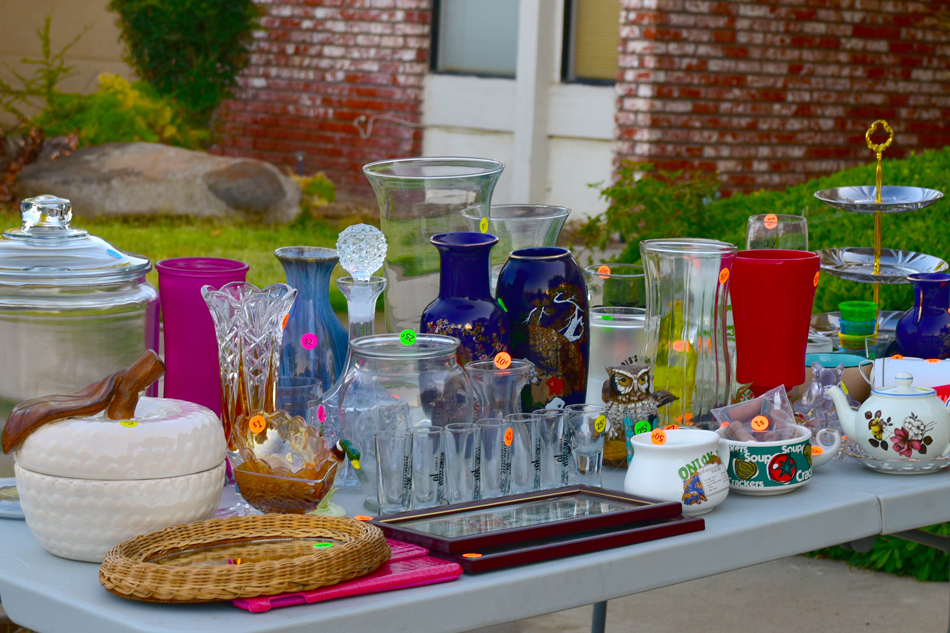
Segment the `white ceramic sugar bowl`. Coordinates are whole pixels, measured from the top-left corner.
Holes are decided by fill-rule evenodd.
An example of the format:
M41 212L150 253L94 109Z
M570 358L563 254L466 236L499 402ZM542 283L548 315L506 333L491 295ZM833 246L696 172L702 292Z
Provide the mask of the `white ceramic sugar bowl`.
M225 473L225 442L220 420L210 409L189 402L167 399L141 398L131 420L110 420L103 414L81 418L72 418L48 424L31 433L16 452L16 481L25 518L34 536L47 551L68 559L100 562L108 550L126 539L174 525L213 517L220 502Z

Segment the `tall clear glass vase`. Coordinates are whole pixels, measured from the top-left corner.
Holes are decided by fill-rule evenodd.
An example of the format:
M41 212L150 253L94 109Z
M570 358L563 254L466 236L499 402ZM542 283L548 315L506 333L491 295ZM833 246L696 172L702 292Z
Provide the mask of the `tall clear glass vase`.
M381 161L364 165L363 171L375 191L380 210L380 227L389 243L383 271L388 283L385 295L386 326L389 332L399 332L405 329L418 330L423 309L439 294L440 255L428 242L436 234L466 231L468 225L464 214L479 216L479 232L488 232L492 191L505 166L495 160L472 158L438 157L434 158L413 158Z
M668 391L680 399L660 409L659 416L663 425L672 424L710 428L712 424L711 408L727 405L733 376L726 334L726 317L731 269L737 250L735 245L714 240L685 238L640 241L640 248L646 279L647 309L643 363L654 367L654 389Z

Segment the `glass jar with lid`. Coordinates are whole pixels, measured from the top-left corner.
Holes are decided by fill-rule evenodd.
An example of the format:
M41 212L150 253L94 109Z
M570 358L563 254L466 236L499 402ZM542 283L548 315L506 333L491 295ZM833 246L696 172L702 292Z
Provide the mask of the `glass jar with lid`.
M21 201L21 227L7 230L0 237L0 344L3 348L3 361L0 365L0 429L15 403L43 395L72 392L134 363L148 348L158 350L158 293L145 279L152 266L148 258L122 251L84 230L71 228L72 209L69 201L49 194ZM13 477L12 456L0 456L0 487L5 477Z
M473 422L475 406L471 383L456 359L459 340L450 336L404 332L400 334L382 334L357 338L350 342L351 357L342 381L339 409L343 435L361 452L360 466L357 475L367 496L366 507L376 509L376 465L374 435L383 431L408 430L413 427L443 427L452 423Z

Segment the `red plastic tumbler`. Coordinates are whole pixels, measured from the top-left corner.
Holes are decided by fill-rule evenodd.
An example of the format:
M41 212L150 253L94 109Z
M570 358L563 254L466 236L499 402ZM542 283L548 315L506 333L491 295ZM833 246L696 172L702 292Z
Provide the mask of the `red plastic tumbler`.
M167 258L155 264L158 272L164 339L164 360L166 368L164 380L164 397L189 401L205 406L221 415L221 382L218 359L218 346L211 314L200 292L203 286L211 285L218 289L229 282L246 280L248 264L235 260L216 258Z
M731 294L737 358L737 382L741 384L752 383L752 391L757 397L772 388L783 384L787 391L805 381L805 356L814 296L819 279L819 257L814 253L791 250L748 250L738 252L732 268Z

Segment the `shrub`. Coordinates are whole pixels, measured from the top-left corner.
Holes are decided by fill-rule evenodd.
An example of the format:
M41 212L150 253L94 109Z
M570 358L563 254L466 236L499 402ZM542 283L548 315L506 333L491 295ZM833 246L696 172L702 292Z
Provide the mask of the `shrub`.
M75 133L83 145L94 145L112 142L159 142L194 149L199 149L209 136L208 131L193 128L184 121L178 109L168 99L160 97L153 87L144 82L132 84L118 75L104 74L99 77L98 91L91 95L55 92L48 97L47 107L31 121L32 125L43 128L48 136L57 136Z
M207 123L213 111L221 101L231 96L238 74L247 63L253 31L258 25L259 10L251 0L110 0L109 9L119 14L118 22L126 48L126 57L129 64L162 95L172 97L203 123Z
M816 191L833 187L873 184L875 164L869 163L780 191L764 191L701 203L708 197L708 176L694 177L680 183L665 183L663 171L655 177L649 165L635 166L646 173L640 181L621 171L618 183L601 191L611 204L607 212L590 221L581 231L587 245L596 245L608 229L620 230L628 245L618 259L625 262L639 261L639 240L649 237L709 237L744 246L747 219L750 215L768 213L802 215L808 217L810 250L847 246L873 246L874 219L872 215L836 211L813 198ZM950 261L950 234L941 230L949 203L944 199L924 210L898 214L886 214L883 219L882 242L883 247L925 253ZM939 150L929 150L901 159L885 160L883 166L884 183L923 187L950 192L950 147ZM835 311L839 302L852 299L872 299L872 285L844 281L824 274L818 287L814 308L816 312ZM907 284L881 287L882 309L903 310L913 305L911 289Z

